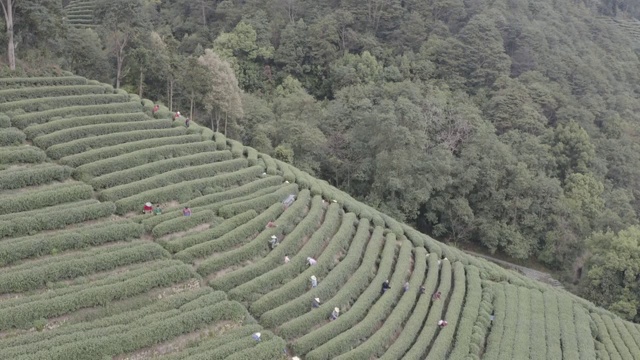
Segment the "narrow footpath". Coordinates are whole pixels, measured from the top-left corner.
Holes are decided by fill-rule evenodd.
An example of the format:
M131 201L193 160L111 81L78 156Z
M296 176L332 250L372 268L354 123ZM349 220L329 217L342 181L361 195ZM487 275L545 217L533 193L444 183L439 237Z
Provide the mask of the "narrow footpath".
M553 278L550 274L529 268L518 265L505 261L494 258L493 257L466 250L462 250L466 253L470 255L482 258L495 263L508 269L511 269L517 271L526 276L534 280L540 281L555 287L559 288L564 289L564 288L561 282Z

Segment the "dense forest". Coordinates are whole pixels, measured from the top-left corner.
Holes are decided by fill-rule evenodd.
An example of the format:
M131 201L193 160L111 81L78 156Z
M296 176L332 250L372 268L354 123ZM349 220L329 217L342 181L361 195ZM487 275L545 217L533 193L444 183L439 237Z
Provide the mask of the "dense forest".
M313 0L95 0L94 26L68 27L61 0L14 0L13 32L19 69L4 75L54 72L61 68L120 87L159 102L221 132L330 182L360 199L438 239L458 246L473 245L517 259L533 259L564 273L578 293L631 319L638 320L640 261L640 101L640 40L611 21L611 17L634 24L640 8L634 0ZM0 40L7 49L8 31Z

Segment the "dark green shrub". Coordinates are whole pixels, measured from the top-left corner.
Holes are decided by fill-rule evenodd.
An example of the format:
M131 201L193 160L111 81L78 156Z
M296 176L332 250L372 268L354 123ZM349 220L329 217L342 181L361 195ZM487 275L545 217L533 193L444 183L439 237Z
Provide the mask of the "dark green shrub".
M23 132L16 128L0 128L0 146L16 146L22 144L26 140L26 136Z
M61 166L54 164L45 164L37 166L0 171L0 190L16 189L31 186L41 185L56 181L62 181L70 177L73 170L72 168L65 166Z
M148 139L185 135L186 131L180 128L166 128L164 129L140 130L121 133L110 134L88 138L78 139L70 142L51 146L46 151L49 156L54 159L60 159L64 157L80 153L94 149Z

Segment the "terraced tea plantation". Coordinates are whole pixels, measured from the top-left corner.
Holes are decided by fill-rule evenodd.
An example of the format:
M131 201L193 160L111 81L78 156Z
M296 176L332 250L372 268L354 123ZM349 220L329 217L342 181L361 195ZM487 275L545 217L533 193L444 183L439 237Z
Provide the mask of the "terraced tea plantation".
M152 115L153 103L100 83L69 75L64 77L0 79L0 359L285 359L293 357L312 359L640 359L640 328L568 293L531 280L437 242L291 166L195 124L186 128L183 117L173 121L166 107ZM142 214L146 202L161 206L162 214ZM382 292L382 283L388 279L391 287ZM188 206L191 216L182 214Z
M80 28L91 28L95 27L93 16L94 10L94 0L72 0L64 9L66 21L70 26Z

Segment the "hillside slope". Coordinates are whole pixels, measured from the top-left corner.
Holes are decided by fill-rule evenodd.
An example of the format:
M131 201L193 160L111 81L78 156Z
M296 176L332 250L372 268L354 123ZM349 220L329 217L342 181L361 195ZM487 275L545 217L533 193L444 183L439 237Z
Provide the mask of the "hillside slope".
M186 127L182 117L173 122L166 107L152 115L153 103L105 85L76 76L0 79L0 348L0 359L139 359L155 357L166 359L273 359L296 355L306 359L526 359L553 359L640 358L640 328L584 300L443 245L297 169L196 124ZM142 214L143 203L161 204L163 215ZM269 241L275 235L280 244L271 250ZM335 307L341 311L337 320L329 320ZM381 293L382 283L389 279L391 288ZM191 217L182 216L184 206L191 208ZM296 200L285 206L282 202L293 194ZM250 336L256 332L262 333L260 343ZM441 318L449 322L445 328L437 327ZM320 299L319 307L311 308L315 297ZM311 276L316 276L318 286L311 286ZM308 257L318 261L309 267Z
M91 28L95 27L95 23L93 18L94 6L95 8L94 0L72 0L64 9L65 17L67 24L73 27L78 28Z

